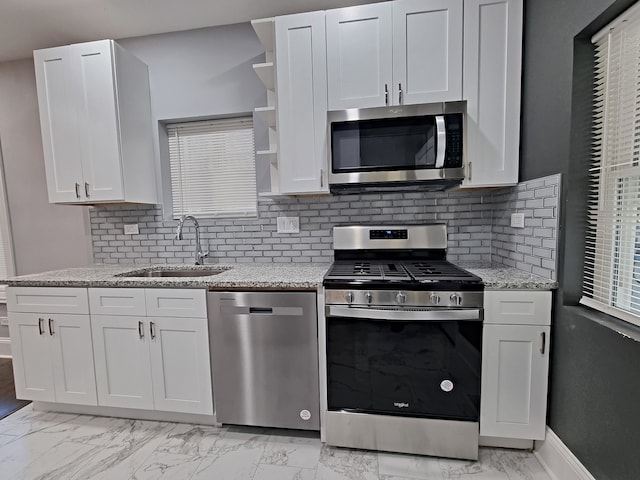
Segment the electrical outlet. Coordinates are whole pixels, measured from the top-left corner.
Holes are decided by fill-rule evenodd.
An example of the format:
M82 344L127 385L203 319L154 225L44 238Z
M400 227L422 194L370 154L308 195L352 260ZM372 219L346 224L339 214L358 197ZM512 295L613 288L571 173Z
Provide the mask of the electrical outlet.
M277 217L277 233L299 233L300 229L299 224L299 217Z
M124 234L127 235L132 235L139 234L139 228L138 224L125 224L124 227Z
M512 213L511 216L511 221L510 223L511 227L516 228L523 228L525 227L524 223L524 219L525 219L524 213Z
M2 317L4 318L0 318L0 326L8 326L9 324L9 319L6 317Z

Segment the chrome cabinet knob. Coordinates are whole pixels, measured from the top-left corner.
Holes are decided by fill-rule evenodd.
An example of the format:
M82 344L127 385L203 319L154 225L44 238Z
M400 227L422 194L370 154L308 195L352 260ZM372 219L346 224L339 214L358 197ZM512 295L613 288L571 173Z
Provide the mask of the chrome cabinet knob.
M396 302L399 304L405 304L406 302L406 294L402 292L398 292L396 296Z
M347 292L345 295L345 300L350 304L353 302L354 296L353 292Z
M450 295L450 303L455 306L460 306L462 303L462 297L459 295L454 293Z
M371 304L372 302L373 297L371 292L366 292L365 295L365 299L367 304Z
M433 305L437 305L439 304L441 300L440 296L434 293L433 292L430 296L430 301Z

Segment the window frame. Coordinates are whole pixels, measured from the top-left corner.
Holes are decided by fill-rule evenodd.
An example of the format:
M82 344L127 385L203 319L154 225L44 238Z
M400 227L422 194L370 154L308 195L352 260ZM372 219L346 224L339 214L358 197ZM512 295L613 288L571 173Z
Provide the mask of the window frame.
M634 297L635 288L640 294L640 283L636 278L640 278L640 203L634 204L634 194L640 194L640 161L638 154L640 147L640 127L633 127L638 121L632 123L630 158L626 164L613 163L623 157L605 157L608 152L607 141L614 137L617 147L620 136L612 136L608 130L611 115L609 111L610 89L619 89L619 85L609 81L612 43L611 39L616 29L630 19L635 22L633 35L639 35L640 3L635 3L590 39L594 46L608 36L606 59L602 63L596 48L594 52L595 65L604 64L606 81L601 107L595 101L592 116L595 128L592 137L593 152L600 151L593 155L590 164L589 182L594 189L597 181L597 200L588 200L588 215L593 215L597 204L595 224L590 221L587 228L583 293L579 303L640 327L640 310L632 311L632 305L636 305L640 298ZM633 118L640 119L640 87L636 85L632 90L633 103L617 103L614 110L618 113L625 105L632 110ZM598 94L598 75L595 76L594 94ZM627 179L631 182L628 193L623 192ZM634 64L640 72L640 62ZM614 70L615 75L622 73ZM603 120L597 121L599 115ZM604 284L608 279L609 285Z
M228 220L238 218L257 218L258 212L257 175L256 167L254 118L251 113L238 113L233 115L209 118L166 120L161 122L161 126L159 134L162 163L162 181L164 196L164 208L163 219L168 220L175 220L186 214L194 214L198 219L221 220ZM193 212L176 213L176 206L174 202L174 197L170 149L170 133L173 128L183 126L188 128L189 124L214 124L220 122L227 122L235 120L249 123L252 135L251 156L254 191L254 206L251 212L244 213L238 212L223 212L219 214L213 214Z

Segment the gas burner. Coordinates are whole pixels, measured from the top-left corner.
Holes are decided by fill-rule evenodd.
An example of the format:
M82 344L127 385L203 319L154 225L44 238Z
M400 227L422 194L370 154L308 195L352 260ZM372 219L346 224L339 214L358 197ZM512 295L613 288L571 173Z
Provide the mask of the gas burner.
M422 225L402 227L335 227L334 232L335 261L324 279L323 285L327 288L390 289L457 291L469 290L476 291L483 289L481 279L446 260L446 225Z

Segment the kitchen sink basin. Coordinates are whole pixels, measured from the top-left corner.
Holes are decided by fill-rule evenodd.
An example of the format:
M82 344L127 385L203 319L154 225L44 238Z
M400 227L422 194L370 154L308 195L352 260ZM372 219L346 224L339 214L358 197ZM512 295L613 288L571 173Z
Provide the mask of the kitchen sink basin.
M122 274L118 276L125 277L149 278L158 277L198 277L216 275L222 273L227 270L216 268L203 268L199 269L185 269L181 270L177 269L155 270L140 271Z

